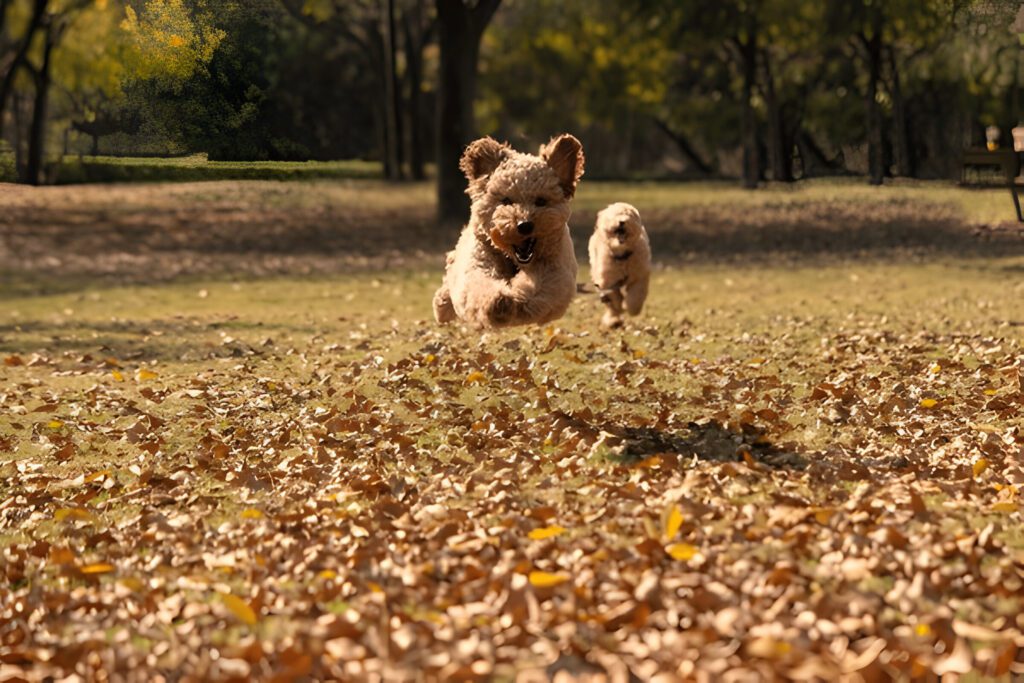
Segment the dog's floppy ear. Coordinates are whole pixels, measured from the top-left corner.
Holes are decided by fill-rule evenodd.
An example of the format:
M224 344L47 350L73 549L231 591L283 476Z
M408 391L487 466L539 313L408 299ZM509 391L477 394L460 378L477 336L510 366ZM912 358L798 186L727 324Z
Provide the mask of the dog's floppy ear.
M564 134L551 140L541 151L541 156L555 172L566 198L573 198L578 183L584 172L584 156L581 143L572 134Z
M490 137L483 137L469 144L466 148L460 160L460 168L468 180L472 181L491 174L506 157L511 148L507 144L498 142Z

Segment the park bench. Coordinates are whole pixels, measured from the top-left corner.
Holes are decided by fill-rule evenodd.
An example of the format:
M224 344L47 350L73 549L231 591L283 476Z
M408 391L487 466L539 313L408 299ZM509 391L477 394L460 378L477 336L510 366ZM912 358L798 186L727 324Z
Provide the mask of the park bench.
M1020 164L1017 152L1010 149L998 149L991 151L985 148L968 148L963 151L961 169L961 182L966 184L966 177L967 169L973 167L999 167L1011 194L1018 221L1024 222L1018 193L1017 176L1020 170Z

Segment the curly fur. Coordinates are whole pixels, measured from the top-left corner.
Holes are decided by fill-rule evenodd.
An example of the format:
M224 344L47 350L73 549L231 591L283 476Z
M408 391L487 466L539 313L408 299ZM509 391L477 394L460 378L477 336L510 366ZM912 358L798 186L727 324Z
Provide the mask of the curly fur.
M435 317L440 324L460 319L486 329L552 321L564 315L576 290L577 264L567 223L570 215L570 203L584 169L583 149L576 138L566 134L550 140L538 156L521 153L488 137L469 144L459 164L467 178L472 214L453 251L448 253L444 280L433 299Z
M600 291L606 310L601 323L608 328L622 325L623 305L630 315L638 315L641 311L648 293L651 264L651 251L648 236L636 207L625 203L616 203L607 207L598 214L594 230L588 246L592 280Z

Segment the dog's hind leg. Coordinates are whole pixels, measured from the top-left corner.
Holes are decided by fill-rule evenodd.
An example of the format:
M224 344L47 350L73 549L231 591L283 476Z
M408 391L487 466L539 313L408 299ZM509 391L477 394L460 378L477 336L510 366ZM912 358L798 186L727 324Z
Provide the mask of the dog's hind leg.
M649 277L643 278L626 284L624 288L625 292L625 301L626 309L630 315L635 316L640 313L647 297L649 284Z

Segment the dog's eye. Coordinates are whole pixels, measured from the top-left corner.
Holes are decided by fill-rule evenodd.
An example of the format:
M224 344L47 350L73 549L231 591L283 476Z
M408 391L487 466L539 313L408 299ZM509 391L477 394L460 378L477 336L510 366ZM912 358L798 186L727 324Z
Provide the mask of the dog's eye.
M543 197L537 197L535 201L535 205L538 207L545 207L547 204L547 200Z
M509 206L513 203L511 199L507 197L505 197L501 199L500 204L504 206Z

